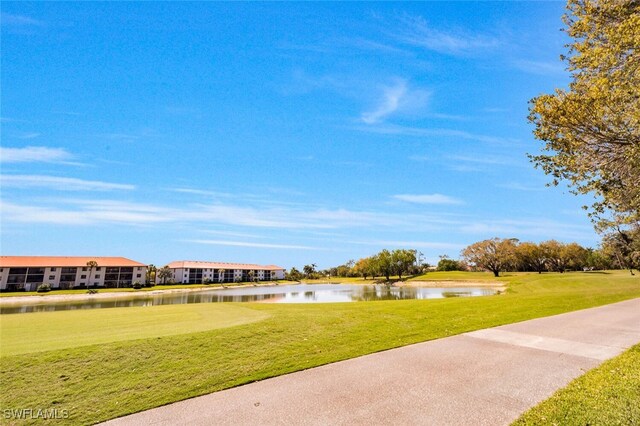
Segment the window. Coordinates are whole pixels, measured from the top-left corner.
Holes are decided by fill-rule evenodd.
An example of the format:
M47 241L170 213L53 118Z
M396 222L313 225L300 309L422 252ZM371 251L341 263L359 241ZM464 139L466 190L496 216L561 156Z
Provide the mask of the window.
M141 278L141 274L137 274L137 278Z
M50 270L52 272L56 271L56 267L51 267Z
M49 280L55 280L55 275L50 275L49 278Z
M97 279L101 278L100 277L100 274L96 274L95 277Z
M100 271L101 269L101 267L96 267L96 271Z
M83 267L82 270L83 271L87 271L87 267Z
M86 275L81 275L81 279L86 279Z

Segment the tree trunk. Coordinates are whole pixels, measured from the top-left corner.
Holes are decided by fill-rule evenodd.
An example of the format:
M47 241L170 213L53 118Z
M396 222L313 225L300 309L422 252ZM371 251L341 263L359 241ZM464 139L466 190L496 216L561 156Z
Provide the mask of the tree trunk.
M494 277L499 277L499 272L501 271L497 270L493 270L492 272L494 273Z

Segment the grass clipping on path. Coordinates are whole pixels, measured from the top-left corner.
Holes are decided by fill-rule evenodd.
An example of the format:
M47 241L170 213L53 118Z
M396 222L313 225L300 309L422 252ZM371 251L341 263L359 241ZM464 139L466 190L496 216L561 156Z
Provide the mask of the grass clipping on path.
M574 380L566 387L558 391L550 398L523 414L513 425L517 426L532 425L640 425L640 345L636 345L621 355L606 362L599 367Z

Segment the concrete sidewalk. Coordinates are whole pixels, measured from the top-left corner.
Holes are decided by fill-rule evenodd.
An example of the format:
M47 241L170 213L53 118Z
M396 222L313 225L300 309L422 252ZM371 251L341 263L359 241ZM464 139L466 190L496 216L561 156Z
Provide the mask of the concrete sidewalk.
M256 425L287 425L294 424L317 425L425 424L434 425L502 425L515 420L521 413L545 399L575 378L640 341L640 298L614 304L478 331L381 352L278 377L168 405L107 422L111 425Z

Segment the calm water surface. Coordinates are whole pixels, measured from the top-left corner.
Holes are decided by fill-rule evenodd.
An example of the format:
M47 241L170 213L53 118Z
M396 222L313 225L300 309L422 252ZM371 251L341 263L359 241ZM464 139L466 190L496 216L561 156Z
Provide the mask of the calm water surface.
M121 307L133 307L196 303L229 302L299 303L318 303L416 299L431 299L453 297L468 297L498 294L498 289L482 287L432 288L420 287L397 287L382 285L318 284L300 284L298 285L287 285L215 289L183 293L150 294L146 296L125 297L114 299L94 299L88 295L85 299L72 302L40 302L26 305L6 306L0 307L0 314L8 314L53 311Z

